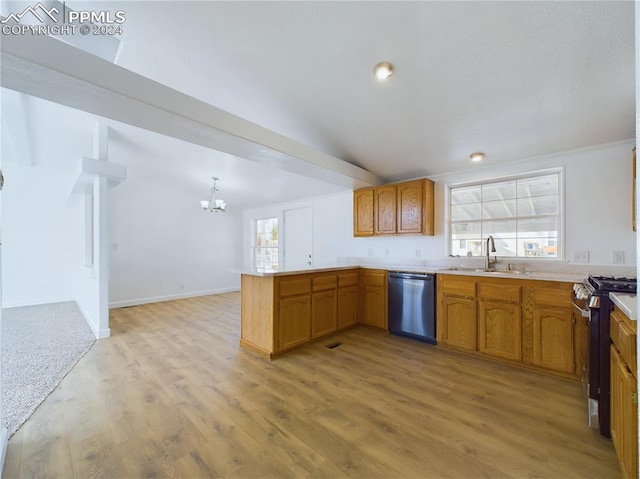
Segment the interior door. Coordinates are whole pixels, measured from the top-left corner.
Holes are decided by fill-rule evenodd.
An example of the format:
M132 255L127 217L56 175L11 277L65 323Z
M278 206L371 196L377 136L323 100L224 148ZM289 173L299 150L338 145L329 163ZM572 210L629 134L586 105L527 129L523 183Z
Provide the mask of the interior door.
M310 206L286 210L284 211L283 218L284 225L283 232L283 248L284 268L291 270L308 269L312 267L313 263L312 258L312 209Z

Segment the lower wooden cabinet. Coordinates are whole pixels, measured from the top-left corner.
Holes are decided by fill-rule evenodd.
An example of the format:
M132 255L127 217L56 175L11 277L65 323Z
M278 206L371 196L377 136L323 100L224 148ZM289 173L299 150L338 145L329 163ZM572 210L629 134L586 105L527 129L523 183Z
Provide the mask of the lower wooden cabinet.
M586 360L588 335L585 324L576 325L571 300L572 283L477 276L449 275L438 275L437 338L439 345L475 353L572 379L580 379L583 370L582 365Z
M624 479L634 479L638 477L638 411L636 367L635 363L636 355L636 340L637 336L636 325L616 308L612 314L611 335L612 340L610 366L611 379L610 398L610 429L612 441L619 461Z
M305 343L309 341L311 337L311 300L308 294L303 295L281 298L279 302L278 321L278 340L277 349L280 350L288 349Z
M241 333L240 345L269 358L274 358L318 338L333 334L337 331L357 324L359 309L359 268L275 276L262 276L242 274Z
M460 297L444 295L441 299L437 319L438 323L436 328L438 344L446 345L469 351L477 351L477 303L475 298Z
M486 301L479 301L479 351L486 354L494 356L513 360L520 361L521 357L521 309L520 304L506 303Z
M357 314L358 296L358 287L356 286L338 287L337 300L338 305L337 316L337 328L341 329L352 326L357 324L358 320Z
M387 318L387 270L361 270L361 296L360 323L363 324L383 329L388 329Z
M576 368L574 352L574 324L572 311L567 309L535 307L533 311L533 365L556 371L571 374L575 372L579 375L580 371L574 371Z
M337 292L335 288L329 290L312 293L311 308L312 313L311 324L311 337L315 338L336 332L337 326Z

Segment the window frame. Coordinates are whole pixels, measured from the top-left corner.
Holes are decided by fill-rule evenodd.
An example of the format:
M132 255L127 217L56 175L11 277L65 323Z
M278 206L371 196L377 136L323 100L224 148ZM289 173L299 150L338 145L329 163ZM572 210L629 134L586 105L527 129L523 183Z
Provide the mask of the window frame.
M565 225L566 221L565 200L565 167L557 167L519 173L476 180L445 185L445 219L444 223L445 233L445 255L448 257L452 255L452 207L451 202L452 190L459 188L477 186L481 185L486 186L497 183L515 180L518 180L554 174L558 174L558 214L557 212L558 223L557 256L552 257L542 256L502 256L498 255L497 257L516 261L523 260L527 261L531 260L540 261L559 261L566 262L565 253ZM478 258L483 256L473 256L470 258ZM514 220L520 216L514 216ZM483 252L485 247L483 243Z
M272 216L267 216L258 218L254 218L253 225L253 250L252 267L257 270L279 270L281 262L280 252L281 254L280 241L281 236L280 229L281 220L279 216ZM258 235L259 233L258 222L263 221L267 221L270 220L275 220L278 230L278 235L277 246L258 246ZM258 261L258 249L263 250L269 248L276 248L277 264L276 268L259 267L257 263Z

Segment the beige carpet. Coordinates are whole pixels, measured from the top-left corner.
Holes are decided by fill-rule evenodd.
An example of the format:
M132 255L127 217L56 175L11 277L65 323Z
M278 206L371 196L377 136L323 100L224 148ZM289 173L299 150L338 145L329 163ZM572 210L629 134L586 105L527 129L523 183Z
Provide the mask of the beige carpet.
M65 302L43 305L2 309L2 395L4 418L4 424L8 429L10 437L23 424L95 342L95 337L75 302Z

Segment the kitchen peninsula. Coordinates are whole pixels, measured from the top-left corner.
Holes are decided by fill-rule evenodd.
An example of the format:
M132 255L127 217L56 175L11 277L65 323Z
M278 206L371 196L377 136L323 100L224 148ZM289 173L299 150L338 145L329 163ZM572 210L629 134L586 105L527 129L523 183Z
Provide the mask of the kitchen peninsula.
M240 345L271 359L314 340L358 324L358 311L362 308L375 323L371 325L386 329L386 270L362 270L352 266L296 271L253 271L242 274L241 331ZM359 285L370 283L372 287L364 290L365 301L359 304Z

